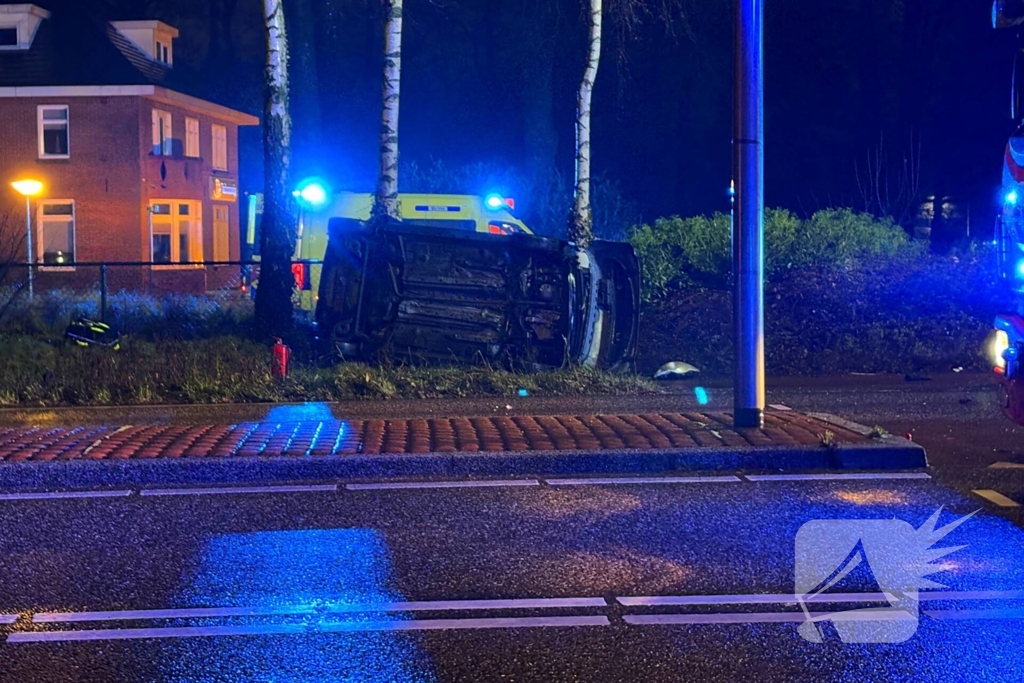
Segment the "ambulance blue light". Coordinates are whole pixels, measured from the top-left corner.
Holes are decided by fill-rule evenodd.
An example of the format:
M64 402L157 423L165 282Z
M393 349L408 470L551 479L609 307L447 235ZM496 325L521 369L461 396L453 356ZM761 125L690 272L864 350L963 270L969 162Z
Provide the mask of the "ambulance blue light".
M1024 259L1017 261L1015 268L1015 274L1017 279L1024 280Z
M495 210L502 208L505 204L505 200L500 194L493 193L486 196L485 203L488 209Z
M307 206L313 208L318 208L326 204L329 198L329 192L325 184L316 178L303 181L292 194Z
M1011 190L1005 194L1005 203L1009 206L1015 206L1018 201L1018 194L1015 190Z

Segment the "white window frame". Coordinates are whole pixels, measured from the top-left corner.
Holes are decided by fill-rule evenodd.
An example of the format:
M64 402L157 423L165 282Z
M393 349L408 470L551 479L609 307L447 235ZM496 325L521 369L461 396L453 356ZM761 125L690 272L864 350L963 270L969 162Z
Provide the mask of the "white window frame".
M155 39L155 53L156 61L165 64L169 64L169 46L163 41L159 39Z
M204 257L202 222L203 203L199 200L191 199L151 199L149 208L150 220L150 235L149 252L150 262L154 269L197 269L203 267ZM170 262L155 262L154 238L159 234L170 234ZM191 230L189 234L189 253L187 261L195 262L196 265L181 264L180 244L181 224L185 221L191 222ZM171 207L171 213L154 213L154 206L168 203ZM179 213L181 204L188 204L190 208L187 217ZM156 226L158 226L170 225L169 232Z
M45 216L44 207L52 205L71 205L71 221L72 225L71 240L71 248L73 257L77 260L77 213L74 199L47 199L38 201L34 235L34 260L40 265L39 269L46 271L75 271L74 262L67 265L44 264L44 223L49 222L66 221L67 214L60 214L58 218Z
M223 171L228 171L227 134L227 127L220 124L211 124L211 165L214 170Z
M164 110L154 108L152 111L152 152L154 156L169 156L173 155L173 126L171 113Z
M62 104L57 105L37 105L37 124L38 154L40 159L70 159L70 105ZM63 123L68 151L64 154L49 154L45 152L45 139L44 132L47 125L52 126ZM63 109L65 116L63 122L52 120L44 120L44 112L49 111L57 111Z
M191 117L186 117L185 156L189 158L201 158L200 147L200 124L199 119Z

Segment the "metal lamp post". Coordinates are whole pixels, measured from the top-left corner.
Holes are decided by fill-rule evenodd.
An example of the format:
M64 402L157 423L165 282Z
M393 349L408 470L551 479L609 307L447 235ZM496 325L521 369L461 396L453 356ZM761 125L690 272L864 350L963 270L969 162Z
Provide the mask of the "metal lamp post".
M41 193L44 184L38 180L28 179L16 181L11 183L12 187L25 197L26 209L26 233L27 255L27 281L29 298L32 299L34 294L33 273L33 266L34 262L33 257L31 215L31 198Z
M734 0L735 52L733 170L736 190L733 229L734 314L736 359L734 386L734 426L739 427L762 427L765 404L764 320L764 206L763 169L763 0Z

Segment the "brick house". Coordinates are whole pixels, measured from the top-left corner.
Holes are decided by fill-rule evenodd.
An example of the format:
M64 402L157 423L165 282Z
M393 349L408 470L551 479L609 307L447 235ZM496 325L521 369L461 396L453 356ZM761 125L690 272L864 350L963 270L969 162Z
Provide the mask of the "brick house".
M84 264L104 262L147 262L152 266L107 268L110 288L199 292L226 288L238 279L238 266L212 266L211 262L240 260L240 223L238 181L238 126L259 124L257 118L193 95L198 80L174 65L174 43L179 31L160 21L99 22L78 8L76 0L40 0L34 5L0 0L0 211L24 216L24 201L9 184L21 178L42 180L45 190L32 201L34 260L38 264L36 280L40 288L90 285L98 279L98 267Z

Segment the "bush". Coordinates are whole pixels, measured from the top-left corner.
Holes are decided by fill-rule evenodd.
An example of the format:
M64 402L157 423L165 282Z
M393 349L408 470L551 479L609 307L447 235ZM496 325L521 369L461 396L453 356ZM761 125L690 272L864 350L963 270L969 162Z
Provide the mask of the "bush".
M770 374L828 374L852 372L878 372L899 373L948 370L957 366L977 370L988 369L980 350L996 313L1009 307L1000 287L991 248L945 259L922 253L916 259L869 259L856 268L806 268L779 275L765 287L766 365ZM642 323L640 369L647 374L671 359L691 362L707 374L722 375L730 373L734 359L731 292L727 290L677 290L645 310Z
M810 268L849 269L862 263L919 255L924 251L908 239L905 232L891 221L844 209L835 209L817 212L809 219L803 221L785 209L768 209L765 215L765 267L767 280L775 280L790 271ZM629 239L639 254L643 269L645 300L656 299L673 290L698 287L725 288L729 286L731 269L731 220L728 215L717 213L710 217L662 218L649 225L638 226L631 231Z

